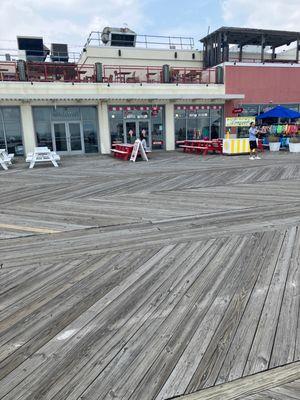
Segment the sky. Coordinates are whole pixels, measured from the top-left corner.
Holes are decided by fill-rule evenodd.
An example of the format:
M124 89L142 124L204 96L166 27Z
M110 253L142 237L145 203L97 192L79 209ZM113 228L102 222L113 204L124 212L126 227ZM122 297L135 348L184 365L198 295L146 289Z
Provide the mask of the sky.
M73 50L80 52L91 30L101 31L105 26L121 27L125 24L137 33L151 35L190 36L195 39L195 48L202 48L198 40L221 26L250 27L255 28L278 29L299 31L300 11L299 0L191 0L187 1L181 0L13 0L0 0L0 13L1 17L0 32L0 48L16 48L16 35L42 36L46 44L53 42L68 43Z

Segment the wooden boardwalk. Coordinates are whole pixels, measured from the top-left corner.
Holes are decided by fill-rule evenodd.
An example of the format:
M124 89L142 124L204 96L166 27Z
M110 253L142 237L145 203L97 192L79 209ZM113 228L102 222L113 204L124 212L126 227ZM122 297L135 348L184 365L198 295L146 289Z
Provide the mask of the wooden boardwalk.
M181 395L182 399L300 400L300 157L294 153L266 154L262 160L251 161L245 156L231 157L211 155L207 157L172 152L153 154L149 163L139 162L132 164L105 156L65 157L60 168L39 166L30 171L21 161L8 171L0 172L0 400L167 400Z

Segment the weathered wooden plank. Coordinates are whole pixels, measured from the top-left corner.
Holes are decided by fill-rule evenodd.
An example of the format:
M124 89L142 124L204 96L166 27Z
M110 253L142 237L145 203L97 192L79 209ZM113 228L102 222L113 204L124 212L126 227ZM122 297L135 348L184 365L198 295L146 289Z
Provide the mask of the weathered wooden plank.
M234 295L234 289L236 289L236 280L240 275L240 269L236 267L236 274L230 274L228 283L222 287L221 291L215 296L215 300L212 306L201 323L198 330L184 351L172 372L160 392L156 399L163 399L175 396L184 393L190 381L196 370L198 365L210 343L212 338L220 323L224 315L226 315L229 303ZM234 259L231 255L230 263L234 263ZM226 260L221 260L222 264Z
M270 285L269 290L256 333L245 368L243 375L249 375L267 369L270 362L270 359L280 311L285 285L290 264L290 260L295 242L296 228L292 228L287 230L272 281Z
M69 358L72 358L72 351L75 355L73 362L81 359L82 349L80 353L76 347L77 342L82 344L85 348L89 348L90 344L88 338L99 337L108 340L109 335L113 335L118 329L117 325L114 329L117 312L121 317L124 313L124 307L126 310L129 302L133 302L129 296L123 295L126 289L134 288L133 284L142 279L147 282L147 274L156 274L161 264L166 265L166 261L161 259L165 256L175 247L169 246L158 252L148 260L139 268L125 278L122 285L116 285L113 289L109 291L91 307L86 310L87 316L83 313L82 322L75 320L70 325L65 327L63 331L59 330L58 336L62 336L69 340L75 339L75 349L71 346L69 350L64 340L58 339L58 343L54 338L54 349L59 345L64 347L65 352L60 352L54 353L50 346L50 361L56 365L60 362L66 364L65 368L70 367L70 359L68 362L65 356L69 353ZM16 378L21 380L22 384L21 388L17 387L15 391L8 395L15 399L19 396L25 396L25 388L30 391L32 388L24 378L23 366L18 373L21 371L22 378ZM25 370L26 377L28 368L29 374L36 369L39 364L46 361L44 353L45 349L40 351L43 356L36 365L35 357L31 358ZM11 379L6 379L0 390L7 392L11 389ZM37 375L30 378L39 380L42 376L42 370L40 366L37 371ZM45 379L50 379L50 373L49 368L45 367ZM120 310L119 303L115 304L114 300L121 300L121 295L124 300ZM57 368L51 371L54 373L62 373L66 370ZM174 254L181 252L185 245L179 247ZM90 318L92 323L91 327L85 327ZM166 269L166 273L170 274L170 270ZM97 313L93 312L94 307ZM136 303L134 307L139 307ZM47 343L51 338L49 336ZM69 336L69 332L73 333ZM55 338L55 334L51 337ZM81 328L84 328L82 333ZM101 335L101 330L104 331ZM51 356L52 351L54 356ZM129 260L130 264L133 262Z
M271 278L283 231L292 232L300 223L300 166L297 158L287 154L268 154L258 163L251 163L247 157L208 156L205 160L176 153L154 153L150 162L133 165L100 156L65 158L61 169L39 168L31 172L19 161L13 173L0 174L0 223L18 225L22 228L62 228L64 232L42 235L4 228L0 232L0 290L2 334L2 374L6 375L0 385L0 394L7 399L54 400L119 396L125 399L160 397L183 394L201 362L208 366L204 385L212 385L241 377L249 354L254 366L257 354L270 360L266 368L300 358L299 294L297 285L299 270L296 256L299 239L296 232L294 249L289 250L286 241L280 256L286 255L286 264L280 259L272 282ZM260 245L252 251L253 267L248 259L239 266L235 264L237 247L253 234L262 238ZM293 389L272 387L268 390L289 395ZM269 239L270 247L259 260L259 249ZM264 325L262 318L272 318L271 325ZM267 332L260 345L257 337Z
M297 338L297 326L299 322L295 316L299 315L300 309L300 290L299 286L300 280L300 231L298 227L293 245L291 257L289 262L290 266L286 283L285 290L280 313L272 354L269 366L272 368L279 365L283 365L294 361L300 358L294 358Z
M262 265L261 271L254 287L242 318L234 337L216 381L216 385L239 378L242 376L256 331L258 322L260 317L274 272L281 248L285 233L281 232L275 232L271 243L268 248L265 249L265 257L263 257L261 261Z
M207 389L204 389L194 393L186 395L180 397L181 400L247 400L247 396L259 393L270 388L276 387L299 379L300 373L300 361L294 363L245 377Z
M189 384L186 389L186 393L198 390L203 387L212 386L216 380L233 338L239 325L246 306L251 295L252 289L262 268L264 258L268 256L266 250L272 242L273 234L265 234L261 237L255 237L248 241L247 247L241 255L238 261L240 266L240 273L236 285L234 292L233 290L234 295L226 311L220 324L217 328L211 341L202 359L198 365Z

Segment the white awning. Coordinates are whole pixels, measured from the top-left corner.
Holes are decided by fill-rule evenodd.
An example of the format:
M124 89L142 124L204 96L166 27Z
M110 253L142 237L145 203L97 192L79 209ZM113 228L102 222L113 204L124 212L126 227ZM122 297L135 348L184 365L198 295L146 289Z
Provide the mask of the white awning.
M139 94L121 94L48 94L0 94L0 101L20 101L24 102L37 101L43 101L47 100L52 101L73 101L84 100L88 101L119 100L202 100L218 100L222 101L231 100L237 100L244 99L245 95L241 94L171 94L147 94L143 95Z

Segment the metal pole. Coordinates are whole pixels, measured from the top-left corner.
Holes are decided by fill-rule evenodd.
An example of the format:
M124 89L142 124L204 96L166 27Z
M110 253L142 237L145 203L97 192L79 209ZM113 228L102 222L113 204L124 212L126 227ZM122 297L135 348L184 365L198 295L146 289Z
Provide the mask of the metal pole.
M265 41L265 37L262 33L261 42L261 61L263 64L264 60L264 55Z
M239 52L239 62L242 62L243 49L243 45L238 46L240 47Z

